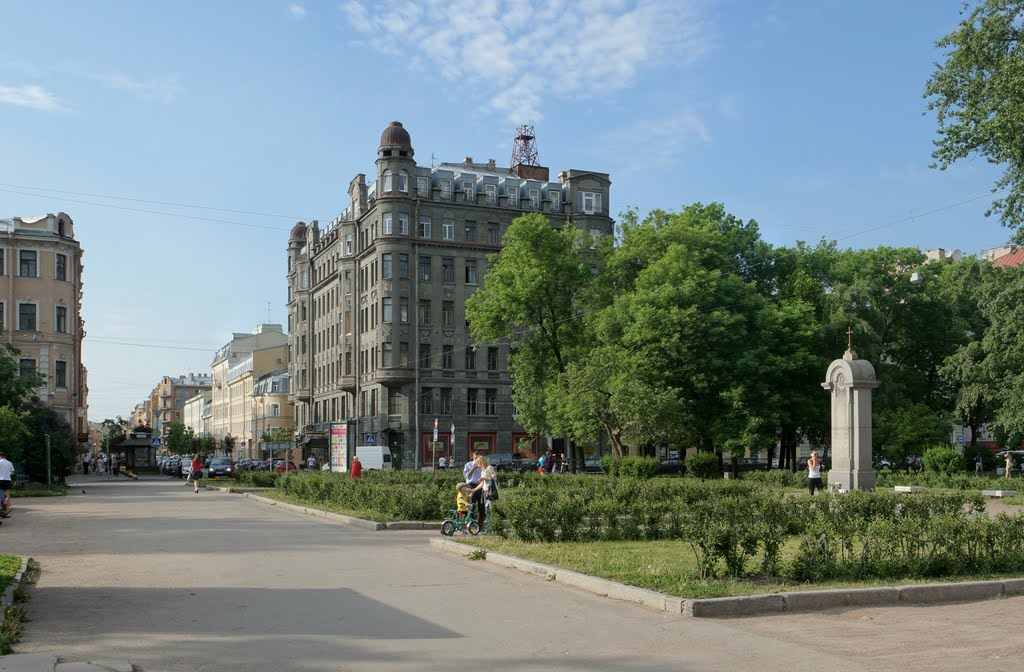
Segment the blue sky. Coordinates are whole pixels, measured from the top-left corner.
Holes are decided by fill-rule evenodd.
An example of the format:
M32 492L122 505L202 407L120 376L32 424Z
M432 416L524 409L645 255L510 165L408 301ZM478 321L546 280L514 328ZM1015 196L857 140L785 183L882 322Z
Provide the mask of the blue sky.
M391 120L401 120L410 132L419 162L495 159L507 166L516 123L535 123L541 163L556 171L577 167L611 173L611 211L679 208L695 201L722 201L735 215L759 221L764 238L777 245L836 238L844 248L885 245L956 248L972 253L1007 241L1008 231L983 215L997 171L979 159L942 172L928 169L936 125L920 94L939 54L933 43L957 24L961 0L760 2L667 0L477 1L342 0L333 2L59 2L6 0L0 8L0 217L64 211L72 216L85 252L86 364L90 371L90 418L128 414L162 375L208 370L214 348L263 321L285 322L285 251L289 229L297 219L328 221L344 209L347 183L358 173L372 174L380 133Z

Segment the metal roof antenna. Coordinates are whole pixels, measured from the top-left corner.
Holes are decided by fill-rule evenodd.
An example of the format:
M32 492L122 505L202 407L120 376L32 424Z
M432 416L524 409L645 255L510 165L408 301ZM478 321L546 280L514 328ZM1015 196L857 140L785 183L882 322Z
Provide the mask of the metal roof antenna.
M517 175L527 171L520 171L521 166L538 167L538 153L533 125L522 124L517 126L510 166L510 172Z

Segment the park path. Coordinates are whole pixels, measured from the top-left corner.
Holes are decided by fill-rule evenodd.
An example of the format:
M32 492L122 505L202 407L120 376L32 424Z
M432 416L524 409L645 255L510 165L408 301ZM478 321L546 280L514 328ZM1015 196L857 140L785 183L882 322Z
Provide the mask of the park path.
M1024 598L939 607L838 610L826 613L724 621L690 620L591 595L538 578L431 550L425 540L436 532L371 532L297 514L228 494L193 490L169 479L113 482L77 477L67 498L17 500L11 520L0 529L0 551L36 557L43 570L28 607L31 619L18 653L53 653L69 660L128 659L142 670L445 670L478 668L496 670L775 670L789 672L832 670L1024 670L1024 633L1003 625L1024 619Z

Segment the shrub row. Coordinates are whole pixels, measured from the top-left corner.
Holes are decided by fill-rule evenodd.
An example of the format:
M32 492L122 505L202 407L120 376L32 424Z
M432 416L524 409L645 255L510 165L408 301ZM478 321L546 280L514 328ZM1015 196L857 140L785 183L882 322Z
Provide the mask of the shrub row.
M605 474L612 476L620 476L642 478L652 478L659 473L660 464L658 459L646 457L630 456L618 458L605 454L600 461L600 467Z

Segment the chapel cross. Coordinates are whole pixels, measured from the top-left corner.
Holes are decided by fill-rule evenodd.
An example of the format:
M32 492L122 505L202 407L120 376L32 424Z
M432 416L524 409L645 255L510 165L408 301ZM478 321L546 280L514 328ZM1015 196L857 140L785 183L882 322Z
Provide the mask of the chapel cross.
M848 327L847 336L848 334L848 350L852 350L852 327Z

